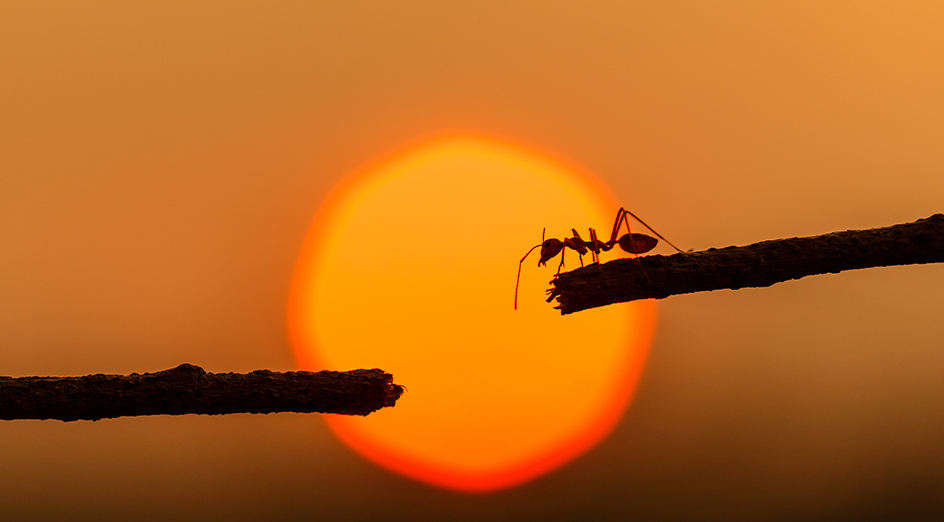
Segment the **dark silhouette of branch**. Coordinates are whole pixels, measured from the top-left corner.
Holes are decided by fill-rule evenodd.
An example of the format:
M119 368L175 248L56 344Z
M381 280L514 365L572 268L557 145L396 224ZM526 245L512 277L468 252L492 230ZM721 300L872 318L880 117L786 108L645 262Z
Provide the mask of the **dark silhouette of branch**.
M549 302L556 298L562 315L610 304L648 298L664 298L671 295L713 290L771 286L776 283L812 275L873 267L944 262L944 215L937 214L915 222L874 229L839 232L811 237L767 241L741 247L731 247L666 256L658 255L645 256L634 259L617 259L601 265L595 264L557 275L551 282Z
M208 373L198 366L183 364L175 368L154 373L123 375L98 374L79 377L0 377L0 420L25 419L94 420L124 416L159 415L297 412L311 412L365 415L387 406L393 406L405 388L392 383L393 377L379 369L362 369L345 372L323 371L315 373L302 371L284 373L260 370L246 374L230 373Z

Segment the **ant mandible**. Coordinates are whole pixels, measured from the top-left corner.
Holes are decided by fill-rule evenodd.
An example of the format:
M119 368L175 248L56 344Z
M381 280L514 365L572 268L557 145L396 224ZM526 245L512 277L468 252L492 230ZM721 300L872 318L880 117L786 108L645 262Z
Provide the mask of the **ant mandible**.
M517 309L517 300L521 269L523 262L536 248L541 247L538 266L545 266L548 261L560 253L561 261L558 267L557 275L564 265L564 249L570 248L578 253L582 267L583 265L582 256L588 252L592 253L594 262L599 263L599 254L608 251L618 244L626 253L631 253L635 256L652 250L658 244L658 239L641 233L633 233L630 228L627 216L630 216L643 225L657 237L661 239L674 248L679 252L684 252L662 236L634 214L622 207L617 212L616 217L609 241L603 242L597 237L595 229L589 227L590 241L583 241L576 229L572 229L573 237L561 239L552 238L544 240L545 228L542 232L542 242L531 248L519 262L518 277L516 282L515 301L515 309ZM628 233L617 239L620 227L624 222Z

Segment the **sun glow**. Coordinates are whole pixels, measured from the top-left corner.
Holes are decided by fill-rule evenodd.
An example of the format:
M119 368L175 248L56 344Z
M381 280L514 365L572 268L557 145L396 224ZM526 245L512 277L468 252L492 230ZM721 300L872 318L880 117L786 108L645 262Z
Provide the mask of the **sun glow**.
M600 183L578 168L520 147L478 137L452 137L428 142L391 157L349 177L336 188L317 215L297 266L289 310L289 329L297 359L304 370L382 368L410 390L396 405L364 417L326 416L329 425L344 442L369 459L396 472L435 485L463 491L486 491L510 487L548 472L584 452L608 434L627 407L645 361L655 322L655 304L649 301L613 306L563 317L543 300L558 259L539 269L533 254L522 269L517 313L513 308L514 279L520 257L540 240L540 231L546 226L548 237L564 237L573 228L609 231L618 205ZM580 266L575 252L568 253L567 267Z

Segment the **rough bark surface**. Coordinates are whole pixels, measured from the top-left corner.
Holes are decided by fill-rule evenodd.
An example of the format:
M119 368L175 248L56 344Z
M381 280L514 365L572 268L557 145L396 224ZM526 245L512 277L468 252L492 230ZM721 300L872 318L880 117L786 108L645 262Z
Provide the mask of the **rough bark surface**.
M258 370L247 374L231 373L208 373L198 366L183 364L175 368L154 373L123 375L98 374L79 377L0 377L0 420L25 419L94 420L124 416L159 415L295 412L313 412L355 415L365 415L387 406L393 406L403 392L403 387L393 383L393 377L379 369L363 369L344 372L329 371L313 372L277 372Z
M741 247L730 247L668 256L654 255L630 259L619 259L600 265L595 264L557 275L551 282L549 302L556 298L562 315L610 304L648 298L664 298L671 295L720 289L737 289L747 287L765 287L780 282L816 274L835 273L846 270L886 266L944 262L944 215L936 214L916 222L875 229L846 231L811 237L767 241Z

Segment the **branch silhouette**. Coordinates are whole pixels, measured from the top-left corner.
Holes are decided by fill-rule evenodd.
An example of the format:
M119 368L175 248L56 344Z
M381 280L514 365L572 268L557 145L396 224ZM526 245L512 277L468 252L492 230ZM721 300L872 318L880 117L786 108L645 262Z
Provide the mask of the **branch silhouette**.
M874 267L944 262L944 214L936 214L916 222L868 230L853 230L810 237L765 241L742 247L731 247L664 256L653 255L630 259L617 259L601 265L595 264L557 275L551 282L548 301L557 300L562 315L615 303L703 291L769 286L781 282L811 275Z
M183 364L175 368L154 373L123 375L108 375L98 374L79 377L0 377L0 420L26 419L95 420L125 416L158 415L299 412L309 412L364 415L396 403L405 388L393 383L393 377L379 369L359 370L344 372L327 371L315 372L277 372L258 370L247 374L231 373L208 373L198 366Z

